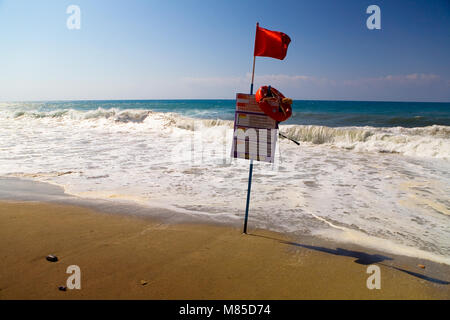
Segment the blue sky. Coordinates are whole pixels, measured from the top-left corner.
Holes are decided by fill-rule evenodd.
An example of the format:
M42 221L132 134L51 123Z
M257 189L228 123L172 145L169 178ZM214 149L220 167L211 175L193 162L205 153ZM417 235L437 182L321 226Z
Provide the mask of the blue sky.
M69 0L38 1L12 0L0 0L0 100L143 99L234 98L236 92L245 92L249 90L255 27L257 20L262 27L287 33L292 39L285 61L258 57L256 63L256 87L270 83L287 95L296 99L436 101L450 101L450 4L449 0L433 1L358 1L354 0L338 1L221 1ZM372 3L381 8L381 30L370 30L365 26L368 15L365 10ZM81 8L81 30L70 30L66 27L67 7L73 4Z

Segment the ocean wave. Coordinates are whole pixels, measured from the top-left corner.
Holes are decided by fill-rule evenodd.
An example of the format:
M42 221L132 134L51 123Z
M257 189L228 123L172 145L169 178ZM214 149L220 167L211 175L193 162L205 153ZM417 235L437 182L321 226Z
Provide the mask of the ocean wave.
M148 110L135 109L125 110L114 108L109 109L99 108L98 109L86 111L82 111L73 109L59 109L51 111L38 111L34 110L30 111L16 111L12 114L9 112L4 112L3 116L7 118L15 118L13 119L22 118L68 118L74 120L84 120L107 119L111 119L117 122L143 122L152 111Z
M279 128L286 136L292 139L315 144L326 144L346 149L358 151L363 151L387 153L398 153L411 156L431 157L435 158L450 159L450 127L434 125L429 127L411 128L396 127L392 128L356 127L333 128L322 126L287 125Z
M446 159L450 159L450 126L433 125L426 127L407 128L399 127L332 127L313 125L281 125L280 130L283 134L292 139L307 143L332 146L354 151L363 152L397 153L411 156L428 157ZM1 110L0 117L21 120L33 119L37 120L44 119L50 121L54 119L72 121L86 121L94 123L100 120L107 121L106 125L132 123L157 129L176 128L191 131L207 129L218 127L232 129L233 121L229 120L215 119L193 118L169 112L158 112L142 109L97 108L93 110L84 111L71 109L60 109L49 111L25 110Z
M94 110L84 111L69 109L60 109L52 111L24 111L6 112L0 113L0 117L11 119L27 119L61 118L71 120L88 120L107 119L119 123L127 123L131 122L138 123L143 123L151 114L154 119L162 120L165 127L171 126L192 131L199 127L208 127L223 126L232 127L232 121L228 120L216 119L190 118L173 113L155 112L150 110L138 109L129 109L123 110L115 108L107 109L99 108Z

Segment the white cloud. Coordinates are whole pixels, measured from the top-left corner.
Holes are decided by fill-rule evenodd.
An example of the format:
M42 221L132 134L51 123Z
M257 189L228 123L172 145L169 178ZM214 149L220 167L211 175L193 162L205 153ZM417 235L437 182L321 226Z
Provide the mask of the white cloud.
M308 75L267 74L255 76L255 88L269 84L279 89L287 96L297 99L327 99L394 100L411 100L448 101L450 97L450 80L444 79L438 75L430 73L412 73L396 75L392 74L378 77L369 77L345 80L339 80ZM220 77L186 77L181 79L181 84L193 92L205 92L222 96L226 92L247 92L251 81L251 73L240 76Z
M405 83L414 83L418 84L423 83L429 83L433 81L440 81L443 79L438 75L434 74L412 73L413 74L399 75L388 75L380 77L363 78L348 80L338 80L305 75L268 74L255 76L255 83L261 83L275 85L286 85L290 86L297 85L301 85L307 83L318 85L347 86L355 86L368 84L385 83L396 83L400 84ZM183 83L193 85L222 86L233 86L245 84L249 84L251 80L251 74L247 73L245 76L225 77L185 77L181 79ZM446 81L447 85L450 81Z
M388 75L380 77L366 78L357 79L353 80L344 80L342 83L345 85L356 86L360 85L373 84L413 84L411 83L418 84L427 84L434 81L437 82L442 80L440 76L435 74L413 73L412 74L400 75Z

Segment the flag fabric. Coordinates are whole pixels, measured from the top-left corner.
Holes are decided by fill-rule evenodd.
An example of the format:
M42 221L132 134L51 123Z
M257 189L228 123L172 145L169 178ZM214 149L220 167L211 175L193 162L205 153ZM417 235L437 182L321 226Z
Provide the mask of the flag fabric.
M254 56L261 56L270 57L282 60L284 59L287 53L288 46L291 41L290 37L284 33L276 31L272 31L267 29L262 28L257 25L256 32L255 45L254 52Z

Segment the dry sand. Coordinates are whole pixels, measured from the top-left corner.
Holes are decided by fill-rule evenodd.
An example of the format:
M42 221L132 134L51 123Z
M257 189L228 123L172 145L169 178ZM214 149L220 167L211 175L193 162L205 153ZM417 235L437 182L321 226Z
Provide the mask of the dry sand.
M383 261L367 261L368 257L378 257L367 253L350 251L328 247L306 247L279 234L262 230L252 230L250 235L243 235L239 228L202 224L168 224L149 219L97 212L81 207L31 202L0 202L0 299L450 299L449 273L432 277L414 264L395 266L396 259L390 266ZM66 268L70 265L78 265L81 270L81 290L58 291L58 286L66 286ZM367 268L370 263L376 263L381 268L381 290L369 290L366 286ZM59 262L48 262L45 258L49 253L59 256ZM364 263L355 263L358 258ZM450 271L447 265L441 267Z

